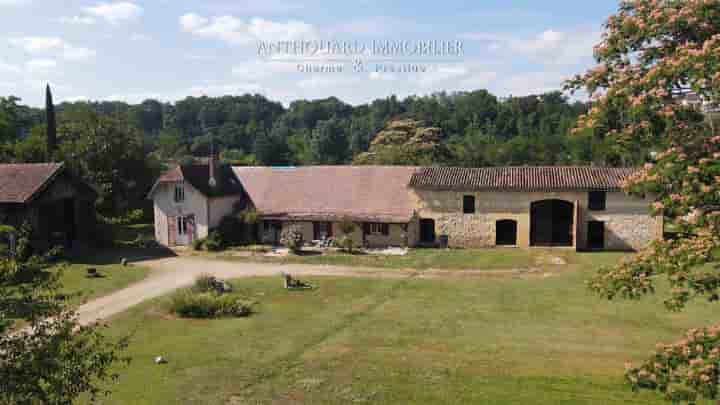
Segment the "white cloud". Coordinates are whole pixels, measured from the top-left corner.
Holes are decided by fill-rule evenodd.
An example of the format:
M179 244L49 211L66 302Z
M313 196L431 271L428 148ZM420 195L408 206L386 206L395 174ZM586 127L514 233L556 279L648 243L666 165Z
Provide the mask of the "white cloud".
M25 66L29 71L34 72L47 72L57 67L57 62L53 59L34 59L26 62Z
M113 24L128 20L138 19L144 11L142 7L132 2L122 1L117 1L115 2L103 2L97 3L95 6L87 7L83 10L89 14L96 17L101 18Z
M258 14L281 13L288 13L303 8L303 4L296 0L270 0L254 1L220 0L204 0L196 6L208 11L217 12L220 10L231 13Z
M96 52L90 48L78 47L57 37L23 37L21 38L12 38L8 41L13 45L22 48L28 53L36 55L43 55L52 54L61 56L64 59L70 61L80 61L89 59L95 56Z
M180 17L180 25L184 31L192 32L204 26L208 23L208 19L204 17L198 15L194 13L189 13Z
M10 38L10 43L16 46L21 47L28 53L44 53L55 50L62 49L64 46L64 42L62 39L55 37L24 37L22 38Z
M74 16L70 17L62 17L58 19L58 21L65 24L74 25L93 25L97 22L95 18L87 16Z
M0 6L10 6L17 5L28 2L28 0L0 0Z
M579 63L592 57L593 46L600 41L601 32L596 30L562 31L549 29L529 37L520 37L489 33L468 33L461 36L465 39L486 42L490 51L524 56L536 62L552 65L570 65Z
M189 13L180 17L179 22L182 30L199 37L218 39L231 44L249 44L258 40L275 41L288 40L311 39L317 37L316 29L311 25L297 20L290 20L284 23L272 21L261 18L253 18L248 22L230 15L207 18L194 13Z

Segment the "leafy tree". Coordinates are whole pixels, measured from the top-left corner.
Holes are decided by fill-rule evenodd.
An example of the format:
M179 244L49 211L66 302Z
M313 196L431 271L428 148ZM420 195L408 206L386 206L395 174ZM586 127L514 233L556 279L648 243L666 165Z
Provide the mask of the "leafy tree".
M622 2L618 13L608 19L602 42L594 49L599 66L567 83L571 89L585 88L594 100L593 107L579 121L577 132L607 133L624 148L659 148L641 172L628 181L626 187L630 192L655 196L654 211L675 221L681 232L677 239L656 241L645 251L613 268L602 269L590 282L590 289L605 297L637 299L655 291L656 276L665 275L671 286L664 303L669 309L680 310L690 299L701 298L717 301L720 287L720 267L707 263L717 259L720 246L720 137L700 111L699 106L685 103L683 94L690 90L709 103L717 102L720 91L720 2L695 0L682 1L643 0ZM720 370L720 328L690 330L684 339L669 345L659 344L649 360L639 365L627 365L626 378L633 388L661 391L668 400L694 402L700 398L717 399Z
M79 111L71 117L63 115L59 129L61 142L57 155L59 161L63 161L78 175L89 183L95 185L100 193L98 208L103 215L116 216L124 213L130 208L134 208L131 204L141 202L159 172L159 167L148 157L144 150L142 136L136 128L125 121L105 116L100 116L92 111Z
M286 165L290 163L289 148L287 141L290 136L290 129L282 119L275 125L270 133L266 134L262 133L257 136L255 146L255 154L258 161L264 165Z
M441 143L441 129L436 127L425 127L423 122L410 119L391 121L384 130L377 134L371 144L369 152L358 155L355 160L356 164L406 165L419 165L428 164L443 159L446 155L446 148Z
M80 395L87 395L92 400L106 393L105 383L118 377L110 368L118 362L129 360L120 356L128 340L112 341L102 336L102 326L81 326L74 311L59 296L59 284L60 270L48 271L51 254L42 257L34 256L25 261L17 261L6 258L0 259L0 404L34 404L71 405ZM22 329L10 330L18 319L27 322Z
M345 162L349 153L349 144L345 129L337 118L332 118L329 120L318 122L316 127L313 131L310 146L313 163L318 164L341 164Z
M25 163L38 163L45 162L47 154L46 151L47 144L46 137L46 127L43 125L38 125L33 127L28 137L14 144L13 149L14 160Z

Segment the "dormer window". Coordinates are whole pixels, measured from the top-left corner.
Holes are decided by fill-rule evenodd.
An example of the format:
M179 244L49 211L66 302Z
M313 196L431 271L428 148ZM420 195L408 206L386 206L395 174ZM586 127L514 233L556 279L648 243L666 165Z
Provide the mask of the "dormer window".
M185 201L185 191L183 186L180 185L175 187L174 197L174 201L177 203L181 203Z

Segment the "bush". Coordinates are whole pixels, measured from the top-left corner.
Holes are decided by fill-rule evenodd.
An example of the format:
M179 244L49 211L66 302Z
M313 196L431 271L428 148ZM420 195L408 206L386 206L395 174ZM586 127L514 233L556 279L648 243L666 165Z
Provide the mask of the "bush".
M221 280L219 280L215 277L211 275L207 274L201 274L195 281L191 289L194 293L203 293L214 292L218 294L222 294L231 291L229 284Z
M254 209L245 209L239 213L239 217L241 218L242 222L248 225L257 225L260 221L261 213Z
M160 246L156 240L152 237L146 235L138 234L135 239L129 242L128 246L136 248L155 248Z
M338 227L341 232L345 235L351 235L357 228L356 224L350 220L344 219L338 223Z
M287 247L294 253L301 251L304 241L302 233L297 226L290 226L282 231L280 239L280 242L282 245Z
M215 231L211 231L207 238L204 240L203 245L205 250L213 252L219 251L223 249L225 245L221 235L217 230L213 230Z
M182 317L208 319L226 317L244 317L248 316L252 313L251 304L231 295L219 295L215 293L194 293L189 290L182 290L172 295L170 306L170 311Z
M142 209L135 209L128 211L125 215L116 217L105 217L101 219L105 222L114 225L126 225L142 223L146 218L145 211Z
M348 253L353 253L356 247L356 245L354 241L351 236L347 235L346 235L336 239L336 246L344 251Z
M197 239L193 240L192 245L193 250L198 251L204 250L204 244L206 239L204 238L199 238L201 239Z

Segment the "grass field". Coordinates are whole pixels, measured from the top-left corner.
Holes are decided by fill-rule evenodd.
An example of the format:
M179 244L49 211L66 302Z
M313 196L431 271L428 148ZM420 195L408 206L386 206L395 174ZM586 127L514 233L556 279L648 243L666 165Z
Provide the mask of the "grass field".
M664 402L652 393L634 394L622 383L623 362L644 359L657 341L676 341L687 328L703 326L720 318L709 303L695 303L681 314L664 311L659 296L639 302L606 302L589 294L583 286L593 267L587 263L614 261L617 255L580 255L562 271L548 275L457 277L430 280L414 278L395 280L315 277L308 279L319 287L313 291L291 292L281 289L279 279L254 278L234 281L239 294L258 301L255 315L245 319L209 320L181 320L166 313L167 297L148 302L112 319L110 333L117 336L130 332L134 334L129 350L134 362L119 370L122 375L105 404L517 404L659 404ZM159 354L168 357L167 365L155 365L152 360Z
M91 299L105 295L128 286L145 278L148 273L148 269L138 266L102 265L75 263L65 267L61 278L62 290L64 294L70 295L73 303L81 303ZM86 276L88 267L93 267L97 269L101 277L97 278L89 278Z
M81 303L110 293L140 281L148 276L149 270L141 266L134 265L120 266L121 259L126 258L131 261L160 257L166 257L171 254L164 249L114 248L95 252L83 257L76 257L69 259L68 266L64 268L61 280L62 292L71 296L72 303ZM91 267L97 269L101 276L97 278L87 278L87 269Z
M228 260L234 260L241 261L246 260L276 263L299 263L319 265L356 266L387 268L396 268L424 270L429 269L485 270L500 269L525 269L531 267L543 267L552 264L550 259L559 258L569 264L602 264L611 263L625 254L614 252L588 253L578 253L572 250L522 249L412 249L404 256L387 256L364 254L349 254L338 252L320 255L306 254L281 257L267 257L260 255L248 257L235 255L237 251L228 251L220 253L192 252L193 255L208 256Z

